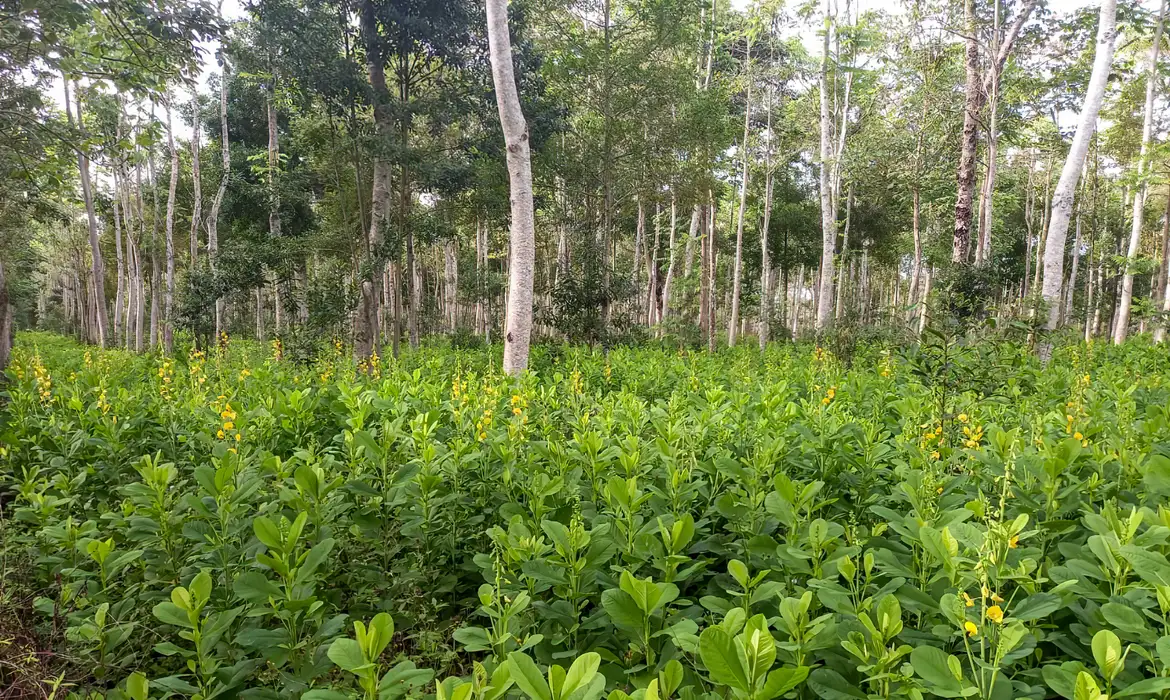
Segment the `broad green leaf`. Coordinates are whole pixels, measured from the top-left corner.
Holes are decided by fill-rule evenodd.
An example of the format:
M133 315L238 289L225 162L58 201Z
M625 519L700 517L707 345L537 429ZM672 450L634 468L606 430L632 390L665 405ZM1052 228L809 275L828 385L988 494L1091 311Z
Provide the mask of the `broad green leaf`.
M732 637L718 625L704 629L700 636L700 656L712 680L719 684L731 687L742 692L747 692L749 688L749 680L747 676L747 670L743 668Z
M342 638L334 640L327 652L329 659L342 669L354 673L358 673L368 665L358 641L354 639Z
M1011 608L1011 618L1024 622L1037 620L1048 616L1062 607L1062 602L1059 596L1045 592L1030 595Z
M589 684L596 673L601 661L600 654L589 652L578 657L569 668L560 689L560 697L565 698L571 695L577 690Z
M511 676L516 685L532 700L552 700L552 695L548 684L536 664L528 655L521 652L513 652L508 655L508 663L511 669Z

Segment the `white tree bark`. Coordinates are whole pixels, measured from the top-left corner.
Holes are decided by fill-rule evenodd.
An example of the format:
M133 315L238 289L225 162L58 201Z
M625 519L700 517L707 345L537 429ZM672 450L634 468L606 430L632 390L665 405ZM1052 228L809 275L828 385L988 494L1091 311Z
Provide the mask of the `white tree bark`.
M195 269L197 261L199 241L198 237L200 220L202 215L201 166L200 158L201 150L201 136L202 126L200 122L199 100L198 91L193 89L192 102L192 136L190 144L192 159L192 190L193 202L191 218L190 239L190 268Z
M92 274L95 281L94 288L94 299L96 323L96 337L99 345L106 346L108 333L108 318L105 298L104 267L97 220L94 205L89 168L89 159L84 150L78 149L77 158L83 201L86 209L89 239L92 262ZM82 104L79 84L74 82L78 128L84 140L85 131L82 116ZM72 117L69 106L68 80L63 77L65 88L65 102L67 118L72 122Z
M1150 52L1144 108L1142 139L1137 167L1138 183L1134 198L1131 231L1128 246L1125 272L1123 278L1119 306L1118 322L1112 339L1115 344L1122 344L1126 339L1133 296L1134 276L1133 267L1138 253L1143 223L1147 184L1144 179L1148 171L1147 162L1152 134L1155 90L1158 78L1158 62L1166 0L1162 0L1160 7L1154 37Z
M1068 227L1077 184L1103 99L1109 72L1112 64L1116 37L1116 0L1102 0L1092 73L1076 132L1054 194L1045 247L1042 295L1048 307L1047 329L1054 330L1060 318L1064 254Z
M231 169L227 111L229 68L226 57L221 49L220 58L222 68L219 100L220 104L221 147L222 169L221 179L209 214L207 226L207 248L209 264L212 270L216 269L218 257L218 217L229 181ZM217 342L224 329L224 299L217 294L215 301L215 332Z
M742 270L743 237L746 203L749 179L750 150L749 146L751 103L751 43L749 38L746 53L746 73L747 83L746 92L743 137L740 147L742 154L742 177L736 228L736 244L733 268L730 313L728 328L728 347L735 347L739 328L739 316Z
M171 154L171 166L169 182L165 229L166 271L163 317L163 338L165 353L170 354L173 349L173 307L175 264L174 257L174 226L176 199L180 161L173 135L170 99L168 95L165 103L166 115L167 143Z
M831 321L833 296L832 290L835 273L834 257L836 237L836 223L832 203L830 172L832 165L831 126L829 110L828 83L828 68L830 37L832 27L831 6L829 0L825 0L824 11L824 31L823 50L820 73L820 195L822 222L822 254L815 323L815 328L818 332L824 330Z
M521 107L514 75L507 12L507 0L486 0L490 56L498 109L505 140L511 204L510 258L503 369L510 375L520 374L527 368L533 312L533 279L535 248L535 227L528 129Z

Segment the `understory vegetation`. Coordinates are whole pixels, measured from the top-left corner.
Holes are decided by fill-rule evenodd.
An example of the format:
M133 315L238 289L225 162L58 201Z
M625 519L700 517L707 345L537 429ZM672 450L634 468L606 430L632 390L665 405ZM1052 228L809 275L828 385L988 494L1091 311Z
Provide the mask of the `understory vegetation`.
M378 699L495 700L773 700L777 698L1165 698L1170 690L1170 393L1165 351L1147 343L1057 345L1047 367L1020 343L967 340L928 329L921 345L864 345L847 354L795 343L709 354L668 348L533 347L529 374L505 377L491 348L457 349L435 342L391 360L374 356L359 368L341 341L311 361L293 362L280 345L231 340L203 352L178 345L173 356L96 349L45 333L18 335L0 436L0 685L30 697Z

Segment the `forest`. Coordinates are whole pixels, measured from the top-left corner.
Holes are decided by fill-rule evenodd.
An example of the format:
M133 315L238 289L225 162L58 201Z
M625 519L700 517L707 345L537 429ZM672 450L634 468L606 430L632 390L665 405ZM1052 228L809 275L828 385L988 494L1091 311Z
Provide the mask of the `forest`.
M1164 0L805 0L0 0L0 700L693 700L1170 699L1170 160Z

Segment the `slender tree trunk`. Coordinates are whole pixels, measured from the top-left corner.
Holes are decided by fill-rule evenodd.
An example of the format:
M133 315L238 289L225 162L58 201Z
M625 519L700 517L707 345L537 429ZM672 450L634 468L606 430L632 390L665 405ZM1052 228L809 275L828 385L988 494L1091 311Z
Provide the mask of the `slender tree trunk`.
M793 290L792 301L791 322L791 337L795 342L799 337L799 319L801 303L801 296L803 295L805 268L803 263L799 266L797 276Z
M921 215L920 190L916 182L912 191L912 225L913 247L913 258L908 296L909 316L908 320L913 317L918 298L923 258L923 244L920 225Z
M454 239L449 239L444 246L444 299L448 328L453 333L458 327L458 242Z
M920 338L924 331L928 322L929 315L928 311L929 307L929 299L932 288L933 271L933 267L927 269L925 281L925 287L922 298L922 302L919 308L919 313L918 326L917 330Z
M1044 258L1043 297L1048 306L1047 329L1054 330L1059 319L1060 303L1063 279L1063 264L1066 236L1077 183L1102 101L1113 58L1116 29L1116 0L1102 0L1093 68L1078 127L1054 194Z
M735 347L739 328L740 304L742 269L743 239L746 204L749 181L750 150L749 146L751 103L751 42L749 38L746 51L746 69L747 84L745 98L745 107L743 137L740 147L742 152L742 177L736 227L736 242L731 295L730 315L728 327L728 347Z
M1080 256L1080 248L1082 244L1082 211L1083 207L1078 205L1076 214L1075 233L1073 248L1072 262L1068 285L1065 295L1065 301L1060 320L1061 326L1071 318L1074 303Z
M266 93L267 133L268 137L266 182L268 193L269 233L274 245L281 245L277 242L282 236L282 223L280 215L280 199L276 177L280 167L279 140L275 88L275 75L269 77ZM283 313L287 295L283 293L284 282L280 281L275 270L271 270L271 280L274 290L274 332L279 336L284 330Z
M1150 53L1145 97L1142 138L1137 168L1137 184L1134 197L1131 230L1126 259L1126 266L1122 282L1118 321L1113 337L1113 342L1118 345L1124 342L1127 335L1133 294L1134 278L1133 268L1140 246L1147 186L1145 179L1147 175L1147 161L1152 135L1155 91L1158 78L1158 61L1166 0L1162 0Z
M476 333L481 336L486 336L486 325L487 321L485 312L486 278L486 251L484 227L481 219L477 215L476 220L476 290L477 288L475 315Z
M829 94L828 68L830 37L833 23L830 1L824 0L824 28L823 51L820 70L820 188L822 239L821 264L817 296L815 327L818 333L826 329L831 321L832 303L832 289L835 272L834 256L837 230L833 208L830 178L833 156L831 149L831 124L829 110Z
M202 125L200 119L199 101L198 92L194 90L192 102L192 135L190 144L192 160L192 191L193 201L191 218L190 241L190 269L195 269L197 265L199 240L198 235L202 212L201 172L200 168L201 142Z
M699 238L701 211L701 205L697 203L693 206L689 229L684 251L683 270L683 277L689 279L692 273L694 257L694 245Z
M508 24L506 0L487 0L488 31L491 63L499 113L505 140L511 204L511 218L509 276L503 368L506 373L517 376L527 368L532 321L533 278L535 246L535 229L528 130L521 108L513 72L512 53Z
M657 336L662 337L665 331L663 327L669 316L673 290L673 281L675 276L676 236L678 206L675 188L672 184L671 195L670 227L668 245L668 259L662 295L662 309Z
M95 281L93 303L95 314L95 332L97 343L103 347L107 345L108 327L108 320L105 297L104 266L89 171L89 159L83 149L78 149L77 160L84 205L86 210L92 266L92 274ZM74 82L74 96L76 100L77 125L83 141L86 134L82 117L82 103L79 83ZM69 107L68 80L63 74L63 82L65 90L65 102L67 119L72 125L72 114Z
M137 303L135 329L135 352L143 352L148 345L143 336L147 324L146 313L146 278L145 271L140 243L145 239L145 208L142 193L141 165L136 165L135 170L136 187L135 194L135 201L140 224L139 229L139 237L136 242L135 247L137 274ZM151 322L150 331L153 337L154 330L155 308L152 300ZM153 155L147 162L153 163ZM152 243L154 235L152 231Z
M835 307L834 316L837 321L841 319L843 312L844 293L852 271L850 267L850 273L846 273L844 262L848 255L852 204L852 184L850 184L846 199L846 209L842 240L841 253L842 264L839 270L839 275L836 287Z
M774 181L774 172L769 154L765 185L765 201L763 221L760 233L761 261L761 291L760 302L759 343L761 351L765 349L769 340L770 330L772 273L768 242L768 236L770 227ZM771 115L769 109L769 133L770 131Z
M113 177L114 196L111 200L111 206L115 227L116 286L113 328L113 333L111 339L111 345L115 347L122 344L123 320L123 306L125 299L125 286L124 279L125 267L123 253L123 237L122 214L120 210L120 183L118 175L115 170Z
M659 265L657 257L660 248L661 224L661 205L656 203L654 218L654 237L652 246L647 246L648 285L647 286L647 326L651 327L659 322L660 307L658 303L659 295Z
M163 324L163 339L165 352L169 355L173 350L173 305L175 274L174 227L176 200L180 164L179 155L173 136L170 97L168 95L165 104L166 114L167 141L171 157L165 231L166 263L166 271Z
M0 382L2 382L3 374L9 363L14 342L14 333L13 312L9 297L9 290L3 260L0 258Z
M150 257L151 269L151 279L150 336L149 346L152 351L158 347L160 338L160 292L162 285L162 269L158 260L158 226L160 217L159 209L157 172L154 160L154 149L150 148L148 162L148 172L151 185L152 207L151 253Z
M220 84L220 115L222 174L207 223L208 235L207 247L209 264L214 273L217 269L219 245L218 240L218 218L230 178L231 167L229 137L227 113L229 72L230 68L224 52L221 48L218 54L222 68ZM215 301L215 330L217 341L225 331L224 317L225 305L224 299L218 292L218 280Z
M1152 294L1155 309L1161 301L1165 312L1170 311L1170 188L1168 188L1166 210L1164 214L1162 234L1162 253L1158 283L1154 287ZM1154 331L1154 342L1159 344L1165 341L1166 331L1164 323L1158 323Z
M974 194L976 181L976 164L980 102L979 56L978 28L976 23L975 0L964 0L966 43L965 62L966 80L964 117L961 142L953 240L952 262L963 264L967 262L970 246Z

